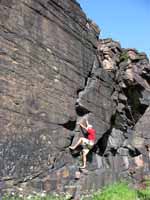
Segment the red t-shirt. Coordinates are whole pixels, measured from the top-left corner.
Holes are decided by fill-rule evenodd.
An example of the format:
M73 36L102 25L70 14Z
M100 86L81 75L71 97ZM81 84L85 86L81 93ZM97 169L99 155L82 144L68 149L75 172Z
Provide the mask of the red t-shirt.
M94 141L95 141L96 137L96 133L95 129L91 128L89 128L87 129L88 135L88 139Z

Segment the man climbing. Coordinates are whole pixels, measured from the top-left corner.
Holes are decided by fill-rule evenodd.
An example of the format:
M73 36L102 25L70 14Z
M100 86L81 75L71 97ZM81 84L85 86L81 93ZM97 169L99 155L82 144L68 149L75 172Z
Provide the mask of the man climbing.
M88 136L87 138L81 137L78 141L74 146L72 146L68 147L72 150L74 150L80 145L82 145L83 149L82 151L83 155L82 154L83 158L83 166L79 168L82 169L86 168L87 156L87 155L92 147L94 146L95 141L96 137L96 133L95 129L92 128L92 125L89 124L87 120L86 122L86 126L85 127L82 123L78 124L84 129L87 131Z

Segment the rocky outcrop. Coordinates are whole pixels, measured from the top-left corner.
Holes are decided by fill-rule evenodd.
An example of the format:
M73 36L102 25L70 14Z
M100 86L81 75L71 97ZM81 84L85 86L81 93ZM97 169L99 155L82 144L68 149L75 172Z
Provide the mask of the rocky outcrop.
M149 173L149 117L150 95L150 65L146 55L134 49L123 49L118 42L108 39L98 39L100 31L96 24L87 18L76 1L72 0L45 0L10 0L0 0L0 67L1 71L0 76L0 170L1 182L0 186L2 191L20 191L24 194L43 191L60 193L68 192L78 200L81 193L97 188L121 178L126 178L140 184ZM79 168L81 155L78 150L74 155L69 151L68 146L75 142L82 134L78 122L87 119L96 128L97 136L96 144L89 154L88 161L88 170L80 172Z

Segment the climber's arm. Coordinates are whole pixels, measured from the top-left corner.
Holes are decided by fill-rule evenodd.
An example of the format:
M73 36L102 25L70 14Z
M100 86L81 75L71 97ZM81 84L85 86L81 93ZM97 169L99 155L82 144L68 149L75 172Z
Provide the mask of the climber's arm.
M87 128L89 124L87 119L86 122Z
M85 126L81 123L80 122L80 126L86 130L87 130L87 127Z

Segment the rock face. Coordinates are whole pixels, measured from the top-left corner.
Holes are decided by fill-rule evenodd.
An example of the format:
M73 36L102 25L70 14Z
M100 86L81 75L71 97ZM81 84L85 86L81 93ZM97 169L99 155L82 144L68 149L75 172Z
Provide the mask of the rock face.
M88 20L76 0L0 0L0 107L0 164L1 188L4 192L11 186L11 190L16 190L22 186L23 192L32 193L33 190L39 192L68 192L77 199L83 193L97 188L121 178L131 179L136 185L140 184L149 173L149 152L150 138L149 133L150 127L149 123L150 117L150 65L148 59L144 53L140 53L133 49L123 49L118 42L108 39L98 39L100 30L94 22ZM75 142L82 133L77 122L86 120L92 123L97 133L96 143L88 158L88 171L79 172L81 153L72 154L67 147Z

